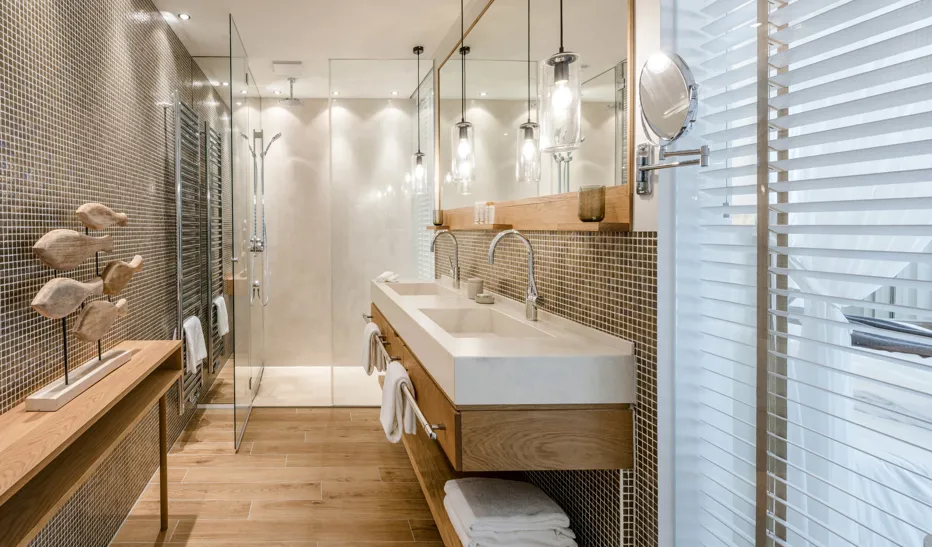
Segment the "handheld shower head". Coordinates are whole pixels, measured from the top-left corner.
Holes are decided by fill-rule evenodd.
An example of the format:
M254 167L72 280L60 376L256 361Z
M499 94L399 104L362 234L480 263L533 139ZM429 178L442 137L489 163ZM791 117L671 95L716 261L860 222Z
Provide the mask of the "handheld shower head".
M263 159L266 156L273 143L281 137L282 135L281 133L277 133L270 141L263 152L262 155Z
M240 132L240 136L245 140L246 140L249 150L255 160L256 155L253 147L250 143L249 145L249 137L245 134Z

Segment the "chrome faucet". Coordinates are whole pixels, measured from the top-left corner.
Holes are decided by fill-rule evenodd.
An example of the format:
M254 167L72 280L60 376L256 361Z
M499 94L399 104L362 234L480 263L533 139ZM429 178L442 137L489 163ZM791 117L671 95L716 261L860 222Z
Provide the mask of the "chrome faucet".
M460 288L460 281L458 265L458 243L456 237L450 230L445 229L437 232L431 242L430 251L435 253L435 245L438 238L442 235L447 234L452 238L454 245L453 257L451 259L451 269L450 273L453 280L453 288L458 289Z
M497 246L501 240L510 235L513 235L521 240L527 249L528 253L528 287L526 299L526 318L531 321L538 321L538 316L537 312L538 308L537 303L539 296L535 282L533 249L528 239L516 230L511 229L501 232L492 240L489 251L488 259L490 264L494 264L494 253Z

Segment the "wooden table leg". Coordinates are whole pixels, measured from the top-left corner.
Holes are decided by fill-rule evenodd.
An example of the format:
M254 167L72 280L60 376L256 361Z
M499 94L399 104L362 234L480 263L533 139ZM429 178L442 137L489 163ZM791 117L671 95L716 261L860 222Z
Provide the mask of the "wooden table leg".
M168 472L167 453L168 449L167 442L167 395L163 395L159 400L159 429L160 473L160 510L161 530L167 530L168 526Z

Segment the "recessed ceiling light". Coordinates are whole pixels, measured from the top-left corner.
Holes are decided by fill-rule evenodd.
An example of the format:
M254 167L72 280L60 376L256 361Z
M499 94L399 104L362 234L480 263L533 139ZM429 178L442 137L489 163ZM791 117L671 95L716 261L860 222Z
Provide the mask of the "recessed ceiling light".
M277 89L273 91L274 94L279 95L283 92L282 91Z
M391 93L393 96L397 96L399 94L398 91L392 91Z
M333 96L337 96L341 93L338 91L333 91L332 94Z
M246 89L242 89L241 92L241 94L247 94L247 90Z
M480 92L480 96L487 96L487 92Z
M222 81L222 85L225 87L229 86L229 82L224 81L223 83Z
M241 106L242 104L242 103L238 101L234 104L236 104L236 106Z
M178 16L179 19L183 21L187 21L191 19L191 17L189 14L185 13L179 13Z
M212 86L216 86L215 87L220 85L220 82L215 80L211 80L210 83Z

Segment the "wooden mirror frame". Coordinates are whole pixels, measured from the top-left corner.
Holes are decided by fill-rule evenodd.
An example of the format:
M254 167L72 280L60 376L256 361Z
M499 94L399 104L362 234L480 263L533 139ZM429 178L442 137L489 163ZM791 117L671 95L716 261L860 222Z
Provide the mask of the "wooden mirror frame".
M578 192L531 197L512 201L496 202L496 225L475 225L472 207L443 210L441 164L440 75L442 67L459 49L463 42L457 32L453 45L449 47L451 32L440 47L438 56L433 60L433 85L436 102L434 110L434 194L433 229L470 230L498 230L505 229L565 231L630 231L633 224L634 196L631 169L635 163L634 137L635 133L636 106L635 19L635 0L628 0L627 17L627 61L625 94L627 107L626 126L627 144L625 152L627 184L605 187L605 218L600 222L583 222L578 219ZM475 0L466 6L466 19L471 22L466 26L465 35L469 34L496 0Z

